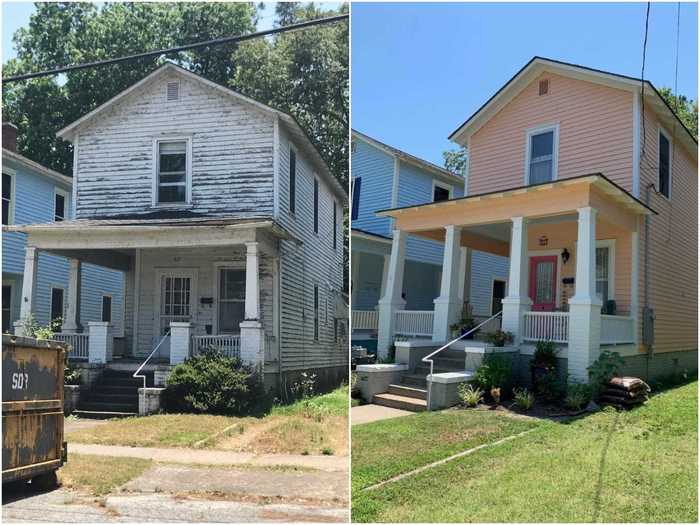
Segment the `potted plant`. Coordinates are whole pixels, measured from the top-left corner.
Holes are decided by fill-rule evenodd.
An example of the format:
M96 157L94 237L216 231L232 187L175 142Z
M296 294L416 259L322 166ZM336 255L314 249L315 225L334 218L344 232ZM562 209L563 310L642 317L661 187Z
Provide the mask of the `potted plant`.
M461 334L461 326L458 322L454 324L450 325L450 329L452 337L452 338L456 338L460 336Z
M500 330L496 330L495 332L491 332L486 335L487 342L496 347L503 347L507 344L512 343L513 339L513 335L511 332L507 332Z
M551 387L556 379L557 367L556 355L558 351L554 342L550 341L537 341L536 348L530 365L532 385L537 392L551 398L554 393Z

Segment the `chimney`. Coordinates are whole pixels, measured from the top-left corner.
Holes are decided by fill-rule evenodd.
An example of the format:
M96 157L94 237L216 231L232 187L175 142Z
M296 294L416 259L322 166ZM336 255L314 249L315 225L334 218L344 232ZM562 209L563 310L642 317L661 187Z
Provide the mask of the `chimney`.
M17 126L9 122L2 122L2 147L13 152L17 152Z

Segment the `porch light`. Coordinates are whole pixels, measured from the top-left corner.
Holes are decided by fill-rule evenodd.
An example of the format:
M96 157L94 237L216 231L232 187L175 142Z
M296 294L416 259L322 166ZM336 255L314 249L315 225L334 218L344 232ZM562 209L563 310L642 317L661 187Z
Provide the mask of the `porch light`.
M561 254L563 264L566 264L570 257L570 254L566 248L564 248Z

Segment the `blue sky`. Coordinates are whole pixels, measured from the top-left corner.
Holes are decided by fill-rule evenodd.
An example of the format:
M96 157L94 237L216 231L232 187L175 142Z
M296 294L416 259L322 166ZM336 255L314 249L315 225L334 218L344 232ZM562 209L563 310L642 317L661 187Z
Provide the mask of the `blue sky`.
M410 153L442 165L442 151L456 146L447 140L447 136L478 108L532 57L537 55L637 77L641 74L642 49L646 3L608 4L557 3L540 4L375 4L353 3L352 8L352 127ZM674 85L676 37L676 3L651 4L645 76L658 87ZM697 4L682 3L681 10L678 92L697 100L698 62Z

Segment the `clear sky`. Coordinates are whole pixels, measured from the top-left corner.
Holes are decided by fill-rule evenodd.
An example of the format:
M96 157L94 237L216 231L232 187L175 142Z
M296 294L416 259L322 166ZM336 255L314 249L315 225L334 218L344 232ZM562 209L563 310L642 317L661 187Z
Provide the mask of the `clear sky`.
M410 153L442 165L442 151L457 146L447 141L447 136L478 108L531 58L537 55L637 77L641 74L642 52L646 3L610 4L593 3L449 4L378 4L352 3L352 128ZM677 3L651 3L645 77L657 87L674 87ZM682 3L681 7L678 87L679 93L698 100L698 19L697 4Z

